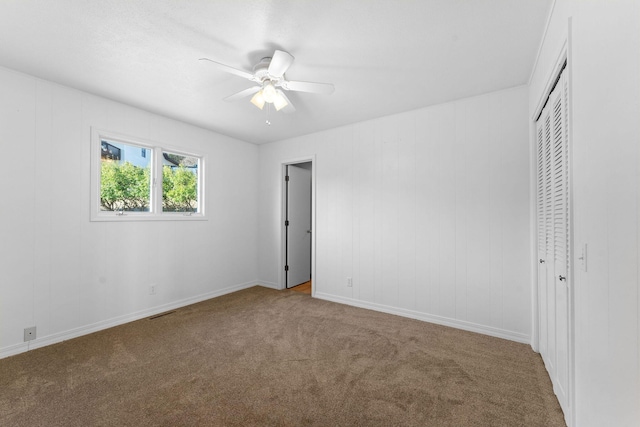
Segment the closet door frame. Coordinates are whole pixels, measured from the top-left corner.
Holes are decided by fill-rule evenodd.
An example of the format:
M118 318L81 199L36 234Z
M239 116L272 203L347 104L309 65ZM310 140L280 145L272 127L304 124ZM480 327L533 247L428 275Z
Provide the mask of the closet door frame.
M541 307L538 271L539 271L538 242L537 182L538 132L537 120L540 116L553 87L561 73L564 72L567 83L568 127L567 132L566 148L568 152L567 172L569 184L568 193L568 199L569 215L567 219L570 225L568 238L569 242L569 255L567 276L568 284L568 355L569 359L568 376L568 413L564 414L568 426L572 427L575 419L575 307L574 276L575 265L573 261L574 255L574 237L575 229L573 192L571 188L573 180L573 163L572 158L575 152L573 144L572 130L571 57L571 21L569 21L568 34L560 49L554 66L548 75L544 89L539 95L538 103L530 119L530 125L531 193L530 201L531 207L531 260L532 282L532 324L531 345L534 351L540 352L541 328Z

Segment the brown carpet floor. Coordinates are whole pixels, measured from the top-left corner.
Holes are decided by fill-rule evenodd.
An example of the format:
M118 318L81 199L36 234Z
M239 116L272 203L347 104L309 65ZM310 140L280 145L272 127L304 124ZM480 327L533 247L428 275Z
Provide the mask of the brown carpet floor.
M320 300L295 292L255 287L176 310L167 316L142 320L0 360L0 426L407 426L564 426L563 417L540 358L527 345Z

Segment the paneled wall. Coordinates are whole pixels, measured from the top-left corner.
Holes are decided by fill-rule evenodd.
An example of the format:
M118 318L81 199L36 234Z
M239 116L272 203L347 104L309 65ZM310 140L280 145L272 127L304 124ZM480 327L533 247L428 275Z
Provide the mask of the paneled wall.
M37 326L37 340L29 342L31 348L62 340L170 308L255 284L257 276L257 195L256 191L258 150L255 146L111 101L4 69L0 69L0 143L2 150L0 219L0 357L28 350L23 340L23 328ZM109 222L90 222L90 126L152 140L206 156L206 179L207 221ZM149 295L150 284L157 285L157 294Z
M606 1L556 0L530 86L530 116L533 116L563 45L568 44L569 61L571 150L573 192L574 250L571 262L574 267L569 283L574 292L575 344L575 387L573 391L575 414L568 414L574 426L585 427L597 426L636 427L640 424L640 121L640 4L637 0ZM580 260L586 247L586 266Z
M281 207L281 163L315 154L316 188L316 267L314 283L316 297L362 306L526 342L530 342L531 328L529 161L527 107L527 87L513 89L391 116L280 142L260 146L259 278L264 285L279 287L282 282ZM353 277L353 287L347 287L347 277Z

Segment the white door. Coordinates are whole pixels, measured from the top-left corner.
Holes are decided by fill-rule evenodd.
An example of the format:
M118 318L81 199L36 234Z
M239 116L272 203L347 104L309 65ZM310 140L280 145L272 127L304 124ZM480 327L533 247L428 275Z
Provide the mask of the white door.
M287 171L286 194L287 200L285 225L286 229L286 287L290 288L311 280L311 169L294 165L287 165Z
M569 353L569 291L568 287L569 253L569 220L568 171L567 116L566 93L566 77L562 77L554 90L550 99L553 135L553 186L554 190L553 199L554 218L553 227L553 240L556 324L556 393L563 409L568 413Z
M556 314L555 310L556 300L555 281L554 242L553 235L554 217L553 200L554 190L552 129L551 116L547 113L541 118L544 132L545 190L545 197L544 201L545 211L545 250L544 248L545 269L546 277L543 279L545 288L546 300L543 306L546 313L547 327L547 353L542 355L549 372L555 372L556 356Z
M568 114L566 73L563 72L551 93L537 123L537 202L538 252L539 328L539 349L553 383L555 393L566 416L571 416L569 391L571 362L570 355L570 298L569 279L570 263L569 166L568 143Z
M547 298L547 253L548 237L547 228L548 216L551 210L547 208L545 202L547 198L546 172L550 166L547 161L547 154L545 140L545 131L544 126L539 126L537 130L537 189L536 200L537 222L538 226L537 233L538 279L539 323L539 350L545 359L548 354L548 345L549 337L548 333Z

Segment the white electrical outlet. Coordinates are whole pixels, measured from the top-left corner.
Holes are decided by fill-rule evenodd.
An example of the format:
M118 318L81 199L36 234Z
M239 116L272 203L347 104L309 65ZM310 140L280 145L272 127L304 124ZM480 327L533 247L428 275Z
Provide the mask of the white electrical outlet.
M156 294L157 286L158 285L153 284L149 286L149 295L154 295Z
M36 338L36 328L34 325L33 327L25 328L24 331L24 341L27 342L25 341L35 340Z
M353 282L351 277L347 277L347 287L351 287L353 286Z

